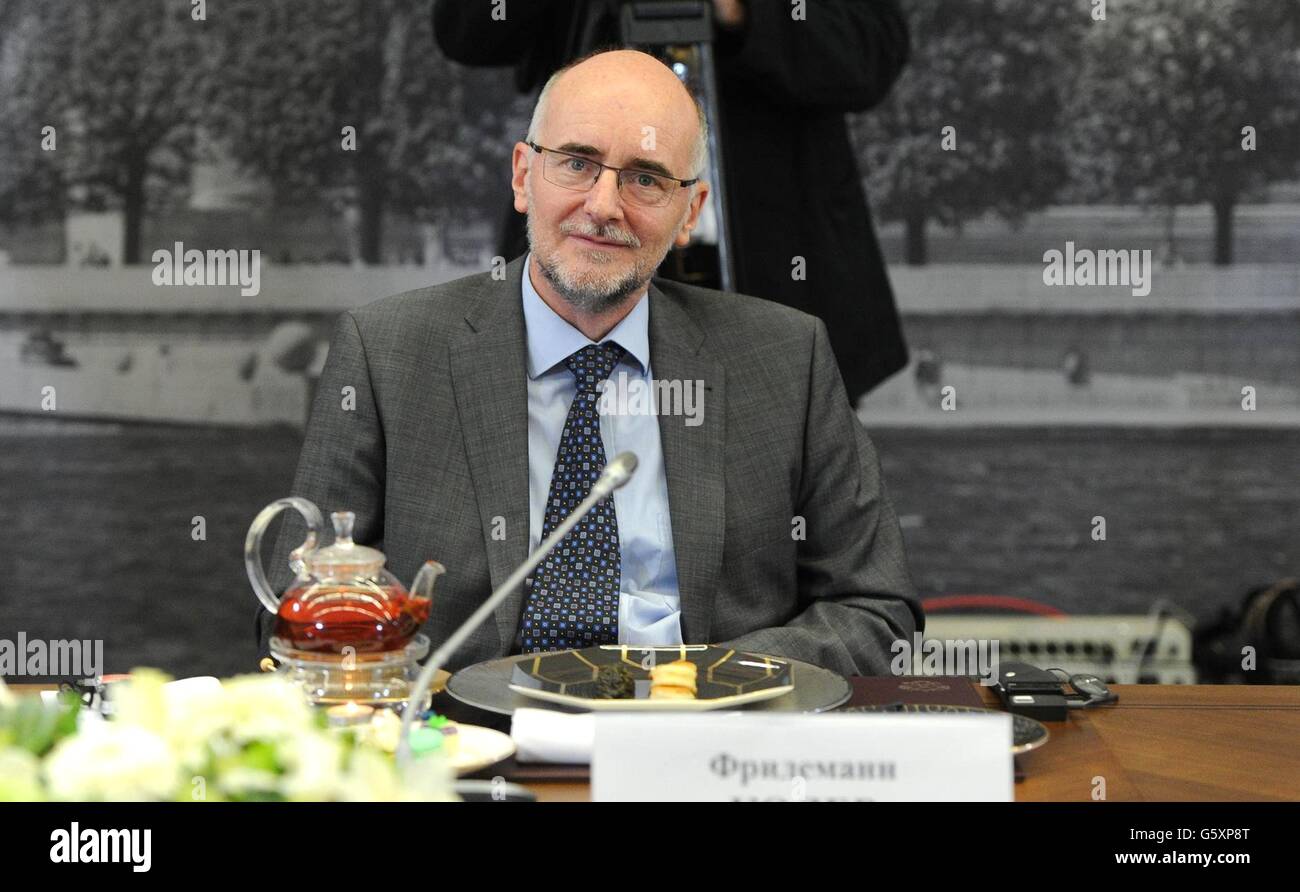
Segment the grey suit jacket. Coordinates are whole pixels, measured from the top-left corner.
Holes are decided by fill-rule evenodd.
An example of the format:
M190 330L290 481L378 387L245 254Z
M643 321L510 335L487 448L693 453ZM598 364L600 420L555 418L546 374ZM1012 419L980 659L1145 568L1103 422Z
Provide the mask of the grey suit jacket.
M923 626L923 616L906 564L900 528L884 487L875 449L849 405L823 323L815 317L763 300L655 279L648 288L651 364L657 379L704 381L703 423L689 427L682 416L659 416L686 643L710 642L807 661L846 674L887 674L892 642ZM455 629L526 556L529 540L529 484L526 343L521 292L524 256L505 266L504 281L485 273L387 298L342 315L335 326L292 489L323 510L356 512L355 540L385 550L389 568L408 586L425 559L446 565L425 632L437 643ZM461 647L448 668L506 655L513 649L524 596L519 589ZM282 592L291 579L286 554L303 539L303 523L286 521L273 557L271 580ZM257 625L265 654L271 615L262 609ZM354 388L355 408L345 408L345 388Z

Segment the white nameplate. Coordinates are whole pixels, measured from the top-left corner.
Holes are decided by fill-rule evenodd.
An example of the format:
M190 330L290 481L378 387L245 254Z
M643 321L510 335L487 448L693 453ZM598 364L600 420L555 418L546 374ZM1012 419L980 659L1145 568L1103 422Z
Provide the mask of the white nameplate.
M1011 801L1013 797L1012 723L1009 714L790 714L768 712L596 714L592 767L592 796L595 801Z

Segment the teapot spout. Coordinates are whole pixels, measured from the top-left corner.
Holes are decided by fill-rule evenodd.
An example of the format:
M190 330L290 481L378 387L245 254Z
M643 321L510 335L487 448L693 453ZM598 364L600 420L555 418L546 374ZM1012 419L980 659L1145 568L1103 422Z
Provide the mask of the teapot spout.
M445 567L437 561L430 560L425 562L419 571L410 589L410 593L412 597L431 600L436 580L446 572Z

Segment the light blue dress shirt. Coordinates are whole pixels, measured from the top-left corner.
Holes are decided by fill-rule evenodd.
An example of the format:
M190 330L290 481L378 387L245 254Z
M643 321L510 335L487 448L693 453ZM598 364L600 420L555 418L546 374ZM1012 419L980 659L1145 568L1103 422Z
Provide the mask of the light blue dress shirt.
M614 493L621 557L621 574L618 626L620 644L682 644L680 599L671 528L667 487L657 414L652 398L649 414L602 414L601 431L607 461L623 450L636 452L639 467L630 481ZM576 390L575 380L563 360L592 341L553 311L538 294L530 279L531 255L525 259L521 288L527 336L530 553L540 544L543 516L563 427ZM637 405L625 399L629 387L648 387L652 380L648 334L649 298L644 292L631 312L601 341L616 341L626 352L609 377L620 406Z

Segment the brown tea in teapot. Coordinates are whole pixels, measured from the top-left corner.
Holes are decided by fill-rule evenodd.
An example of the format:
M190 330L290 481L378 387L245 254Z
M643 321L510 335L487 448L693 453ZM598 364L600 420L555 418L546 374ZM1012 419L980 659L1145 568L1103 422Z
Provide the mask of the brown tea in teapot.
M356 586L317 585L293 589L286 592L277 612L275 634L296 650L343 653L345 647L353 647L357 653L392 650L404 647L429 617L431 604L430 599L409 595L395 586L375 586L373 592Z

